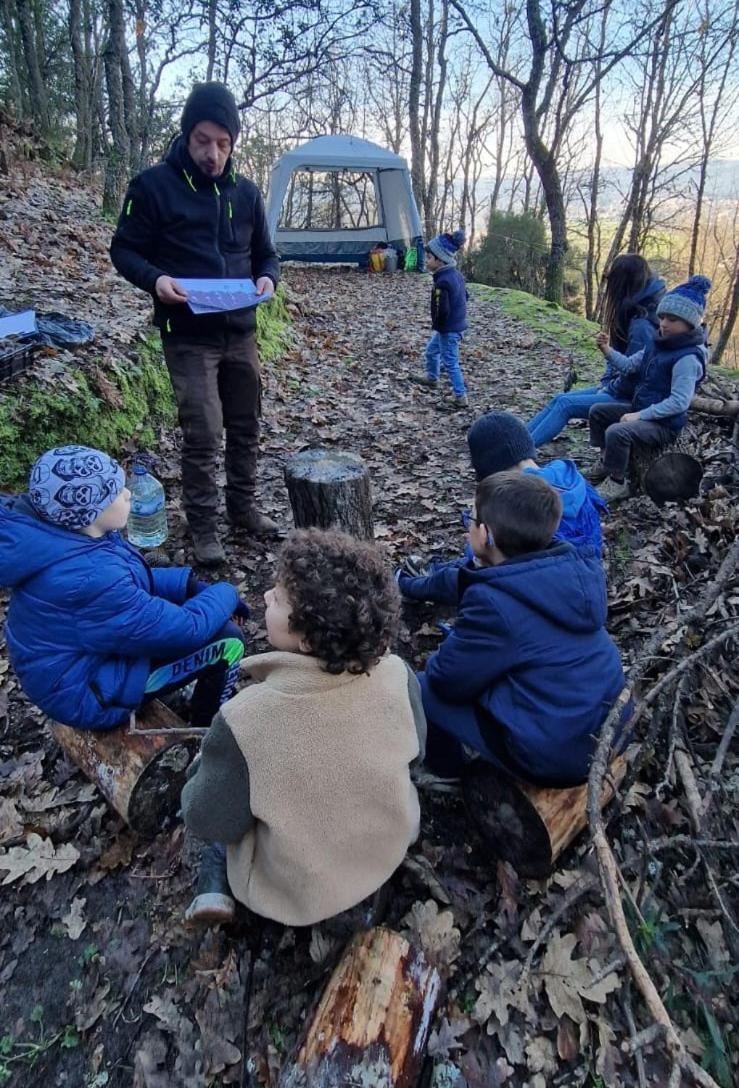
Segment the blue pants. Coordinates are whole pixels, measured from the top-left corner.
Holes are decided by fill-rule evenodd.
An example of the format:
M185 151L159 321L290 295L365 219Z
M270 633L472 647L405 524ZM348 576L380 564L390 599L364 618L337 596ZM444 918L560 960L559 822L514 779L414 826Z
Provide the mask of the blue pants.
M456 332L442 333L435 331L428 343L425 352L426 368L428 377L437 380L440 374L440 369L442 361L448 374L455 395L463 396L467 393L459 361L459 344L463 334Z
M570 419L587 419L591 407L598 403L613 403L617 400L599 387L591 387L557 395L538 413L527 424L527 428L531 435L536 446L540 446L557 436L564 428Z

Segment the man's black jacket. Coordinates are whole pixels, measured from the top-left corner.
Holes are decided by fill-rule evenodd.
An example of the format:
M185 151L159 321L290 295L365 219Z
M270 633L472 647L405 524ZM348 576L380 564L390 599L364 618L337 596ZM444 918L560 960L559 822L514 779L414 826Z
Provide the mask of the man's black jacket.
M255 307L218 314L194 315L187 305L163 305L155 296L155 283L160 275L188 278L235 278L269 276L276 286L279 276L279 260L270 240L262 197L256 185L234 173L230 159L222 176L215 180L201 173L189 154L182 136L175 141L163 162L142 172L130 182L110 251L114 266L130 282L154 297L155 322L164 335L208 336L224 331L247 331L256 327Z

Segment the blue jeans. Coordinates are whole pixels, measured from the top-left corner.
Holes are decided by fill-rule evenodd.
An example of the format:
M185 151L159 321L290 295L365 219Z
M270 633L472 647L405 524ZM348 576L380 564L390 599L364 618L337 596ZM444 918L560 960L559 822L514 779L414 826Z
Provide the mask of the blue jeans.
M428 377L437 380L439 376L442 361L451 381L454 394L461 397L467 393L459 361L459 344L463 334L456 332L442 333L435 331L428 343L425 351L426 367Z
M591 387L557 395L538 413L527 424L527 428L531 435L535 445L539 446L549 441L558 435L572 418L587 419L591 407L598 403L613 403L616 399L599 387Z

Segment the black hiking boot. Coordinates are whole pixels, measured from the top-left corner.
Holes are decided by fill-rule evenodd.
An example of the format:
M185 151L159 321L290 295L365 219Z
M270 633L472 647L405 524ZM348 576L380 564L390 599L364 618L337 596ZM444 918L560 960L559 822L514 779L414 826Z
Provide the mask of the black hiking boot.
M185 914L185 921L191 925L204 925L227 924L233 920L235 912L235 902L228 881L225 847L220 844L212 844L205 847L202 854L196 894Z

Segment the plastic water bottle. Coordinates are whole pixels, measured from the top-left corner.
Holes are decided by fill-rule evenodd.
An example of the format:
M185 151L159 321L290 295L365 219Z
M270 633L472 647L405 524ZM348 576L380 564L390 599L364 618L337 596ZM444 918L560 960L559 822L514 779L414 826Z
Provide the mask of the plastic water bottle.
M142 464L134 463L133 473L128 485L131 492L131 507L127 525L128 540L133 545L140 548L151 548L159 546L167 539L168 530L165 506L165 495L163 485L148 472Z

